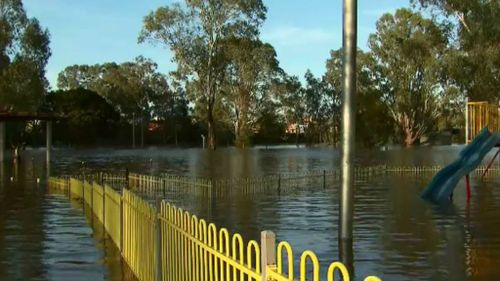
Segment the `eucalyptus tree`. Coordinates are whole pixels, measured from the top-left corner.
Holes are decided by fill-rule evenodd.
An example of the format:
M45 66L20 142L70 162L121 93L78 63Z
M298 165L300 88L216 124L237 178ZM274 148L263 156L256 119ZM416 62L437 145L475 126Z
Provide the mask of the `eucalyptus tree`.
M391 138L393 131L392 120L387 107L383 100L383 79L372 55L361 50L358 50L357 57L357 79L356 118L357 122L356 129L356 140L361 144L365 146L372 146L385 144ZM324 79L330 86L334 94L333 106L334 110L333 115L334 128L340 128L341 105L342 73L343 66L342 59L342 49L331 51L330 57L326 62L327 70Z
M305 122L308 116L306 114L306 106L305 102L306 96L306 92L297 76L291 76L287 74L283 74L280 79L275 80L272 87L273 95L279 100L282 113L285 118L288 128L295 130L295 141L298 146L300 135L304 127Z
M304 101L306 116L310 121L305 132L307 138L309 142L329 143L333 144L335 143L336 129L338 129L339 123L334 121L339 121L340 105L340 92L329 85L325 78L317 78L308 70L304 76L306 84L304 89L305 93Z
M4 111L37 110L48 88L48 83L45 77L45 67L51 54L50 45L50 36L48 30L43 28L36 18L29 18L26 14L21 0L0 0L0 111Z
M132 62L126 62L121 64L111 63L98 64L90 66L84 65L77 65L69 66L58 75L58 85L60 89L66 90L82 88L94 91L106 99L127 122L135 124L135 117L140 120L141 126L141 143L144 144L144 125L153 118L153 114L158 113L158 108L163 107L171 107L175 101L172 97L172 92L168 85L166 76L158 72L156 63L149 59L139 56Z
M431 135L434 131L439 112L439 103L444 91L441 81L443 75L442 62L446 52L448 42L446 34L433 20L424 18L420 13L405 9L399 9L393 14L385 14L377 21L377 32L369 36L369 45L373 56L381 74L379 86L384 92L384 98L397 129L397 136L407 147L419 142L422 137Z
M449 76L462 93L472 100L484 100L496 103L500 102L500 26L499 22L500 16L500 1L490 0L412 0L413 3L430 12L442 23L450 27L453 32L451 38L451 48L449 54L444 62Z
M239 147L244 147L250 143L250 139L254 132L256 132L257 120L266 102L269 102L269 90L272 80L281 72L274 48L270 44L264 43L259 40L251 40L247 38L231 38L224 43L224 53L228 61L228 65L223 88L223 98L229 110L229 117L234 128L235 142Z
M177 71L182 77L193 81L192 86L196 87L194 101L205 106L209 148L216 149L216 133L214 111L221 85L223 83L226 65L223 52L223 44L226 38L243 38L256 39L259 33L259 28L265 19L267 10L261 0L186 0L181 3L176 2L168 6L161 7L147 15L144 19L144 25L139 37L140 42L146 41L163 44L169 47L173 54L173 59L177 64Z
M95 65L74 65L68 66L62 71L58 74L57 85L58 89L63 90L77 89L80 88L87 89L91 89L97 92L96 85L96 81L101 79L101 66L97 64Z

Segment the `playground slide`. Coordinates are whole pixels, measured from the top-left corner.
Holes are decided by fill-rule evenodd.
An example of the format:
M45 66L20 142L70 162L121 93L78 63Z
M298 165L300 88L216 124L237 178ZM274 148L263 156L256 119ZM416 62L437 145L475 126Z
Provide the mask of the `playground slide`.
M438 172L430 183L421 195L422 198L437 202L447 201L460 180L473 171L482 161L488 152L500 142L500 133L491 134L487 128L483 128L478 136L459 153L459 158L455 161Z

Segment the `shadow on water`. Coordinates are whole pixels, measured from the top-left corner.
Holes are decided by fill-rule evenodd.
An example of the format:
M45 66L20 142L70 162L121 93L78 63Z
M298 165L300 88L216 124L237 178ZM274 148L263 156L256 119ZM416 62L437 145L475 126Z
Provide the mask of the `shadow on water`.
M26 161L13 164L7 162L0 166L0 280L7 280L135 280L127 267L122 266L121 258L115 246L102 237L98 226L94 232L88 225L78 202L70 202L65 195L47 189L45 185L45 165L33 165L33 161ZM37 178L42 178L37 184Z

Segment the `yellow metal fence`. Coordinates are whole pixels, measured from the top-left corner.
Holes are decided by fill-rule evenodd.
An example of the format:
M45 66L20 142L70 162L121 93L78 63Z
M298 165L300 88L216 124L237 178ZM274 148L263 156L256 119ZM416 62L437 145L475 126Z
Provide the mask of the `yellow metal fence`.
M158 258L157 231L157 213L156 208L152 206L147 202L129 191L123 190L123 198L123 249L122 254L125 260L139 280L157 280L158 271L157 256Z
M349 272L341 262L334 262L330 264L325 276L320 276L320 264L315 254L311 251L304 251L296 265L292 248L288 242L281 242L276 246L274 233L263 230L260 243L253 240L247 241L238 233L231 235L226 228L219 228L215 225L197 217L164 201L159 202L157 208L130 191L125 190L120 194L108 186L101 186L95 183L82 182L74 178L68 179L49 178L49 186L68 191L71 198L83 200L102 223L107 233L122 252L122 256L136 276L141 281L161 280L166 281L229 281L258 280L291 281L296 280L305 281L334 280L334 271L338 271L344 281L350 280ZM364 281L378 281L379 277L366 277ZM297 267L299 276L294 276Z
M479 133L484 127L488 127L491 132L500 132L500 106L488 103L489 102L468 102L466 112L466 143L470 143Z
M122 226L123 222L122 203L122 198L121 194L114 190L109 186L105 186L105 204L104 208L105 212L105 216L104 225L107 233L114 243L120 249L122 249Z

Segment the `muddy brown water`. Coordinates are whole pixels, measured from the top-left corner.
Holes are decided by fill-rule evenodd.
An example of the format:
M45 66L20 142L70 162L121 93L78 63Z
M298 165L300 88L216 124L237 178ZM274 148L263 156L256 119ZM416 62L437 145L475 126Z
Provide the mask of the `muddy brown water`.
M462 181L456 189L453 203L445 206L436 206L420 199L418 195L431 179L431 174L388 175L357 179L356 184L353 258L356 280L373 273L386 280L497 280L500 275L500 175L482 180L472 177L472 200L467 204L465 197L465 185ZM46 171L43 150L25 151L21 163L14 165L9 161L0 166L0 280L131 280L130 273L119 257L119 253L108 240L103 238L99 227L90 228L88 215L84 215L78 203L69 201L64 196L48 192L44 186ZM337 150L328 148L298 148L291 146L243 150L224 148L214 152L198 149L167 149L153 148L132 150L124 149L55 149L50 170L52 174L70 174L93 170L124 172L126 167L131 171L150 174L169 173L217 178L242 177L337 168L340 156ZM273 230L279 240L287 240L293 245L296 258L305 248L316 252L322 265L339 259L337 236L338 226L338 182L324 190L320 186L275 193L242 195L212 200L191 195L167 196L167 200L203 218L241 234L247 239L258 239L261 230ZM358 151L356 161L358 165L386 164L407 166L416 165L443 165L453 160L462 146L441 146L406 149L393 148L386 151ZM41 183L37 185L36 178L42 178Z

